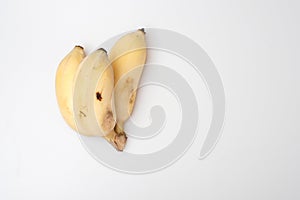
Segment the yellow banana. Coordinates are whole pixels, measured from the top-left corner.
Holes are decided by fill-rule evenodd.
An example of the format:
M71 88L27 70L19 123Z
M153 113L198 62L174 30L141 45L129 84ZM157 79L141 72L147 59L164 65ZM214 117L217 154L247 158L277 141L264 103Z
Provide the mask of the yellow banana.
M119 39L114 45L111 50L109 56L114 72L114 79L115 85L114 96L116 113L117 121L115 128L109 135L116 135L122 140L126 140L126 134L123 130L124 123L130 116L133 110L134 105L136 96L136 92L146 59L147 50L146 48L145 33L143 28L134 32L127 34Z
M102 136L114 146L118 150L122 151L125 146L127 138L126 134L123 130L124 123L130 116L133 110L136 96L136 92L146 59L147 53L144 28L134 32L121 37L112 48L108 60L107 52L103 49L99 49L92 53L86 57L82 47L77 46L60 62L56 75L56 95L61 114L69 126L81 134L88 136Z
M106 51L101 48L87 56L81 63L78 70L75 82L73 93L74 114L77 127L77 129L81 134L89 136L102 136L116 148L117 150L122 151L126 141L125 141L116 133L111 133L116 123L116 116L114 106L114 97L113 93L114 87L114 75L112 66L110 64Z
M116 122L115 117L116 115L114 110L113 95L114 83L113 70L109 62L107 54L104 49L99 49L84 58L84 54L78 52L83 52L83 47L75 47L73 51L64 58L59 67L56 76L56 86L57 100L61 111L68 124L76 131L83 135L90 136L102 136L111 143L119 150L118 146L124 146L122 140L118 140L117 134L109 134L114 127ZM73 70L69 69L71 65Z
M76 127L73 114L73 95L72 91L74 79L80 63L84 58L85 57L85 53L83 47L79 46L75 46L65 57L60 63L57 70L56 75L55 85L56 89L56 96L60 111L64 119L67 123L72 129L76 130Z
M113 95L114 80L113 77L113 70L109 63L106 51L102 49L98 49L83 59L80 65L76 76L73 94L74 113L77 129L81 134L89 136L104 136L112 130L115 124L113 105L112 99Z

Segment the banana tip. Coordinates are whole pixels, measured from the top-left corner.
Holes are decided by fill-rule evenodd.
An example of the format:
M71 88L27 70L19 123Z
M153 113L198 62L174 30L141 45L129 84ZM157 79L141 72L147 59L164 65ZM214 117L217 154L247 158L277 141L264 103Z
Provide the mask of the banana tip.
M104 51L106 53L108 52L103 48L99 48L98 50Z
M123 131L122 133L116 134L116 136L114 138L113 144L116 149L117 150L122 152L124 149L127 141L127 137L125 133Z
M77 45L74 47L77 47L83 49L84 49L81 45Z
M145 34L146 33L144 28L139 28L141 29L137 29Z

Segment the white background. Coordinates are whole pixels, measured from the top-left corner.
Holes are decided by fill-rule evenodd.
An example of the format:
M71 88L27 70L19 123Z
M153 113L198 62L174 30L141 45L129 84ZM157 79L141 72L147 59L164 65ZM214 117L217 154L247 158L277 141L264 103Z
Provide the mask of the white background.
M0 78L1 109L0 122L0 199L73 199L217 199L300 199L300 169L299 154L300 150L300 102L299 88L300 82L300 28L300 1L181 1L88 1L35 1L7 0L1 1L0 12L1 69ZM102 166L85 151L76 135L69 129L60 116L56 103L54 85L56 68L61 58L76 44L81 44L89 51L110 37L120 33L142 27L151 27L169 29L182 33L200 44L214 62L223 80L227 99L227 115L223 135L213 153L203 161L197 160L194 153L189 152L175 164L164 170L153 174L141 175L131 175L119 173Z

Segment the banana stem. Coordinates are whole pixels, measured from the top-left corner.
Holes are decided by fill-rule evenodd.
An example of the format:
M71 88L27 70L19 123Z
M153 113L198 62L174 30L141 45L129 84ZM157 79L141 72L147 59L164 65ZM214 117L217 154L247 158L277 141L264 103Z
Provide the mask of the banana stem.
M105 136L105 139L110 143L117 149L115 150L122 151L123 151L125 147L127 139L127 137L124 131L120 132L116 132L115 130L112 130L110 133Z
M123 127L124 127L124 123L120 121L119 120L115 126L114 131L117 133L123 133L124 132Z

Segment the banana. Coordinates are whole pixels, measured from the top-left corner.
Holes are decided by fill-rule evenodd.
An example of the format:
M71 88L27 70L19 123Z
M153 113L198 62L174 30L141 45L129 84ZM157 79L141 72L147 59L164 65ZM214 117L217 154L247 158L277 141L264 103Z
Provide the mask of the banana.
M114 107L114 97L113 93L114 89L114 74L113 69L108 58L106 50L101 48L88 55L81 63L77 73L73 93L74 115L78 132L87 136L102 136L118 150L122 151L125 145L126 140L125 140L116 133L112 131L116 123L116 115Z
M56 72L56 78L55 82L56 92L57 101L59 106L60 111L64 119L67 123L72 129L76 130L76 127L74 119L73 110L73 95L72 91L74 79L80 63L84 58L85 57L85 53L83 47L79 46L75 46L65 57L60 63Z
M113 74L113 70L109 63L108 57L106 51L103 49L98 49L83 59L80 65L76 76L73 94L74 117L77 127L78 132L87 136L105 136L112 130L115 124L113 104L112 100L114 84Z
M109 56L114 72L114 85L115 83L114 97L117 123L114 129L108 136L112 135L117 136L119 140L123 140L124 147L127 139L126 134L123 130L124 126L124 122L129 118L133 110L134 105L136 97L136 92L146 59L147 52L146 47L145 34L144 29L140 29L136 31L128 34L127 34L119 39L114 45L111 49Z
M123 131L124 123L130 116L133 110L136 96L136 92L146 59L146 45L144 28L134 32L121 37L112 48L108 60L107 52L102 48L95 51L86 57L82 47L76 46L61 62L57 70L56 77L56 95L61 114L71 128L83 135L90 136L102 136L118 150L122 151L125 147L127 139L126 133Z

